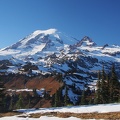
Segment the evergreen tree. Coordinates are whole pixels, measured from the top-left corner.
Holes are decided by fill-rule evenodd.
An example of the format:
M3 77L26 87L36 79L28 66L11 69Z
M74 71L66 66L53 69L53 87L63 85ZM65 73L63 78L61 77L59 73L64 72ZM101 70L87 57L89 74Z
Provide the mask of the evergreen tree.
M104 70L104 66L103 66L101 78L103 79L100 79L100 75L98 72L98 77L97 88L94 101L96 105L97 104L102 103L117 102L119 101L120 93L120 84L117 77L115 70L115 66L113 64L111 71L111 77L108 77L110 76L106 74Z
M65 90L64 101L64 106L67 106L68 104L68 99L69 101L68 94L68 90L66 86Z
M102 74L101 87L101 99L103 104L108 102L108 96L109 98L108 94L107 83L106 78L106 74L104 70L104 66L103 65Z
M5 112L6 111L5 102L5 97L4 90L5 90L3 82L0 81L0 112Z
M110 78L108 74L106 74L106 86L105 90L107 91L105 91L106 97L106 102L109 103L110 95L110 89L109 91L110 87L110 83L109 85Z
M30 108L31 101L30 94L27 95L28 105L27 103L26 108Z
M57 107L59 106L59 91L57 89L57 92L55 94L55 102L54 106Z
M119 91L118 101L120 104L120 89Z
M11 97L9 109L10 111L13 110L13 99L11 95Z
M95 96L94 101L95 104L100 104L101 102L101 81L100 83L101 79L101 73L99 69L98 74L98 80L96 85L97 89L95 92Z
M23 108L23 102L22 93L21 95L20 93L19 98L16 104L16 107L19 109Z
M55 107L55 94L53 94L51 99L51 103L52 107Z
M81 99L81 103L79 104L84 105L86 104L85 94L85 90L82 91Z
M94 100L91 96L88 104L90 105L94 103Z
M109 81L110 83L110 78L108 73L106 76L107 88L108 90L110 86L108 85L110 85Z
M106 74L104 69L104 65L103 64L102 73L102 80L105 80Z
M26 107L26 108L30 108L31 100L29 96L28 101L28 103Z
M110 90L110 102L118 102L119 101L119 97L120 91L119 93L120 89L120 84L117 77L115 70L115 66L113 65L112 64L111 74L111 78L109 82Z
M98 80L102 79L101 78L101 73L99 69L98 74Z
M62 87L60 87L52 97L51 103L53 105L51 106L58 107L65 105L62 103L64 103L64 99L63 96L62 91L64 87L63 85Z
M38 97L38 95L36 91L36 88L34 88L33 91L34 97Z

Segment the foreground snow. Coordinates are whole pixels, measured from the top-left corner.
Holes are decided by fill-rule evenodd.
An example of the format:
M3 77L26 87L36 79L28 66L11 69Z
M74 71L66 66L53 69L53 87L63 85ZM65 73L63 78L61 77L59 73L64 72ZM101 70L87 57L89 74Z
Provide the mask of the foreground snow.
M114 104L106 104L94 105L90 105L76 106L65 107L51 108L41 108L37 110L33 109L25 110L19 110L20 112L24 112L28 114L35 113L39 113L54 112L61 112L66 113L64 112L77 113L90 113L95 112L100 113L115 112L120 112L120 104L116 104L118 103Z
M0 120L66 120L64 119L69 120L81 120L78 118L72 117L68 118L64 118L52 117L42 116L39 118L19 118L15 116L11 117L8 117L0 118Z
M22 114L25 115L29 116L29 114L34 113L39 113L54 112L61 112L66 113L64 112L79 113L92 113L96 112L101 113L116 112L120 112L120 104L114 103L116 104L107 104L93 105L75 106L67 107L51 108L41 108L37 110L35 109L18 110L21 112L25 112ZM72 117L66 118L61 118L50 116L42 116L39 118L27 118L29 117L23 118L15 116L11 116L13 117L4 117L0 118L0 120L49 120L47 119L52 120L65 120L63 119L70 120L80 120L80 118L76 118L71 116Z

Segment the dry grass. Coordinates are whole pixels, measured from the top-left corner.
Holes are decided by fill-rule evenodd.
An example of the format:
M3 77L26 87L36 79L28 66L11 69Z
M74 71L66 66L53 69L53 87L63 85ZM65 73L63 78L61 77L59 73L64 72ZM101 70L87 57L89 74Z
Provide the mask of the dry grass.
M32 118L39 118L41 116L54 116L62 118L67 118L72 116L75 117L83 119L112 119L113 120L120 119L120 112L106 113L67 113L53 112L49 112L51 113L46 113L40 114L42 113L30 114L31 119Z
M67 118L72 116L75 117L83 119L108 119L106 120L110 119L115 120L120 120L120 112L116 112L106 113L67 113L53 112L49 112L45 113L34 113L29 115L30 118L40 118L42 116L47 116L51 117L54 116L62 118ZM27 117L22 114L17 112L8 112L6 113L0 113L0 117L10 116L19 115L19 117Z
M16 112L7 112L5 113L0 113L0 117L11 116L18 115L22 113Z

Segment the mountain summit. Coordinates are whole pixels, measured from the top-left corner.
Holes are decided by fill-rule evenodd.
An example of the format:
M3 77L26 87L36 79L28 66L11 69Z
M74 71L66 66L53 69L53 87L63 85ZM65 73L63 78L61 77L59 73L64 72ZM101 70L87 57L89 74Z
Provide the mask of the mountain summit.
M91 47L97 45L96 43L92 41L93 40L88 37L89 36L84 36L86 37L82 37L84 38L82 39L77 43L77 47L82 46L87 46Z
M15 58L18 57L24 57L30 55L34 55L39 53L40 56L40 53L43 57L43 54L46 55L46 53L51 53L58 52L59 54L59 51L67 47L69 47L69 45L77 43L76 42L76 40L71 37L69 37L63 34L55 29L50 29L46 30L37 30L23 39L7 48L0 50L1 55L5 55L5 54Z

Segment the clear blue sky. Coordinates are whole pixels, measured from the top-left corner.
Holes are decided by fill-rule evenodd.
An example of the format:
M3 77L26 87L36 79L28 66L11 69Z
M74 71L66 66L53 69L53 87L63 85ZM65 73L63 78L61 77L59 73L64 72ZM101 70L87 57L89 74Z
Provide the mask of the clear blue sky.
M0 48L2 48L10 45L14 43L28 35L34 31L39 29L43 29L55 28L62 32L63 32L78 39L81 39L86 35L93 39L97 44L102 45L106 43L112 44L116 44L120 45L120 0L0 0Z

